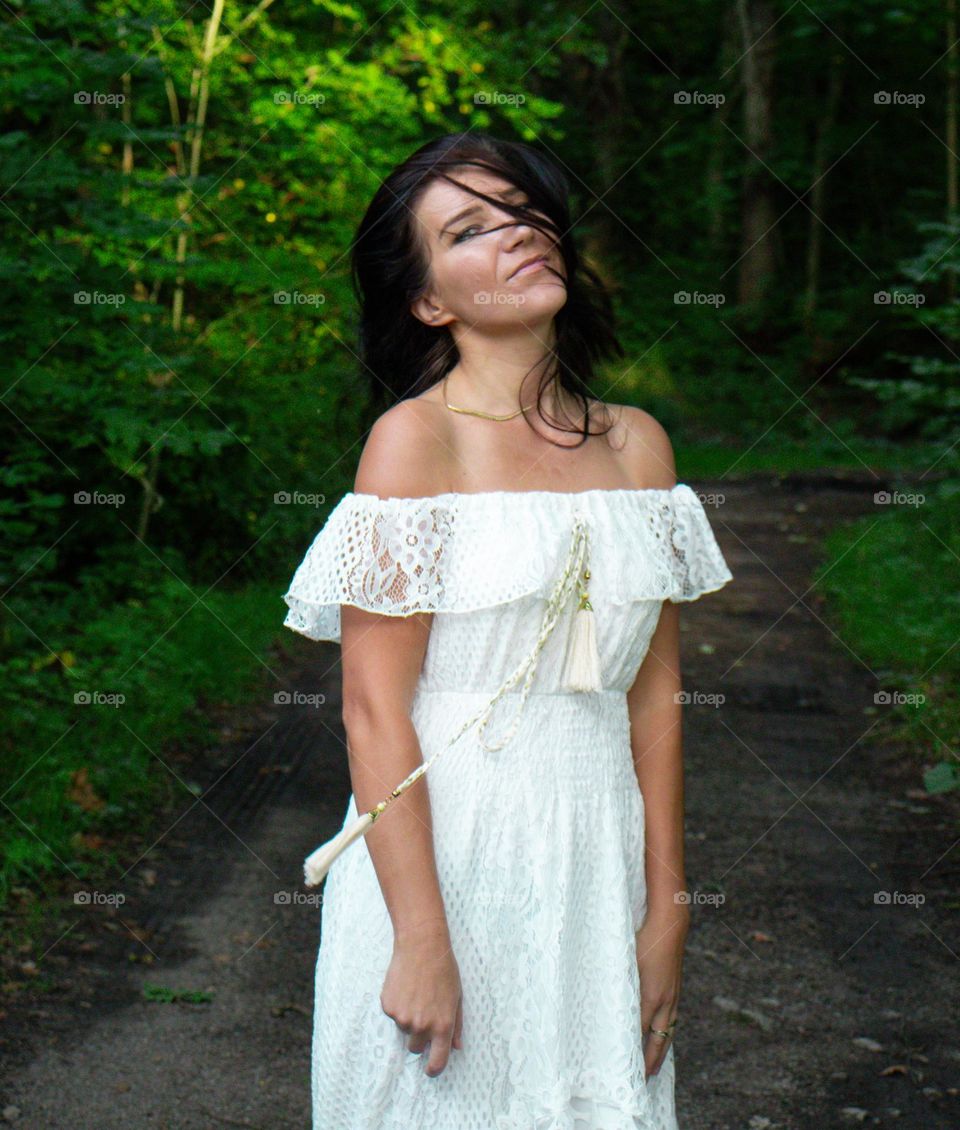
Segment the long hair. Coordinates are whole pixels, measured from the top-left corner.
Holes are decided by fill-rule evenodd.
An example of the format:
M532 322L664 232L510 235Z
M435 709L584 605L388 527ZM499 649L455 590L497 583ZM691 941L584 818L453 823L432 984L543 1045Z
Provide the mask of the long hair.
M370 389L370 419L400 400L416 396L441 380L459 361L459 351L448 326L428 327L411 312L411 304L429 289L429 263L415 213L416 204L434 180L445 179L544 233L558 247L565 264L567 300L554 319L555 345L544 353L536 403L543 420L543 393L553 382L555 394L560 386L582 405L582 423L568 428L551 419L560 430L581 433L583 443L592 433L589 428L591 392L596 364L608 357L622 357L624 351L616 335L611 299L598 274L581 261L571 232L568 183L562 171L546 155L526 144L498 139L485 133L446 134L422 146L389 173L377 190L362 219L351 246L352 279L360 310L358 351ZM526 203L520 205L494 199L449 176L449 171L469 166L499 175L526 194Z

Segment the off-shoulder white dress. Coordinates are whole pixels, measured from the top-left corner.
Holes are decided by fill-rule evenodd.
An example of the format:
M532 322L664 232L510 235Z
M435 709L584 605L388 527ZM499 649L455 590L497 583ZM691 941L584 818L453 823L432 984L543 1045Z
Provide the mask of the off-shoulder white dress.
M644 659L664 601L690 601L732 580L698 495L683 482L670 489L449 493L420 498L387 498L349 492L337 503L300 564L287 593L286 626L314 640L339 640L341 603L396 617L419 611L435 613L414 701L413 719L425 760L482 708L534 648L550 593L570 547L574 518L580 517L589 535L589 594L594 612L602 691L562 691L559 676L577 601L572 599L541 650L514 736L500 750L487 751L469 729L427 772L438 874L463 990L463 1050L452 1049L445 1071L432 1078L378 1000L392 953L392 926L364 838L356 841L335 861L325 881L316 979L312 1063L313 1130L676 1130L673 1042L658 1073L645 1081L635 933L646 915L643 800L632 759L626 694ZM518 684L490 710L484 740L490 746L510 726L521 698ZM343 827L359 816L351 794Z

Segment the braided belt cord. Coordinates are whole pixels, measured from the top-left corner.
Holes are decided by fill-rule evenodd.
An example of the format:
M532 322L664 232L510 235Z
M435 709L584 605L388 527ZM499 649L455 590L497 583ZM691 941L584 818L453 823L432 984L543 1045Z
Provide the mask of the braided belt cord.
M582 567L587 545L587 531L585 525L578 516L574 521L574 530L565 566L548 600L537 639L533 648L480 712L468 719L448 744L419 766L371 811L371 819L375 820L391 801L422 776L432 764L466 732L482 718L477 737L482 735L488 723L493 706L526 672L526 677L514 718L507 733L495 744L488 744L481 739L481 743L487 751L499 750L511 740L515 733L534 678L541 652L560 616L571 591L571 581L575 581Z
M481 711L468 720L448 743L416 768L385 798L369 811L361 815L331 840L317 848L303 863L306 886L319 886L333 862L353 843L365 834L390 803L419 779L440 756L477 722L481 722L478 733L483 748L489 751L501 749L514 736L534 678L540 654L556 624L584 565L588 551L587 526L579 515L574 515L573 532L565 566L549 597L535 645ZM519 703L512 722L505 735L495 744L484 743L482 736L493 707L502 695L525 676Z

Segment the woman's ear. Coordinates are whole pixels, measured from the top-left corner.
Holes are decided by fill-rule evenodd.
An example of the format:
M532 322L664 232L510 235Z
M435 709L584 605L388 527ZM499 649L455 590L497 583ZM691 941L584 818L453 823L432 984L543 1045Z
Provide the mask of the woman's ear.
M454 320L454 315L449 311L433 302L429 296L421 296L410 305L410 312L428 326L437 327L449 324Z

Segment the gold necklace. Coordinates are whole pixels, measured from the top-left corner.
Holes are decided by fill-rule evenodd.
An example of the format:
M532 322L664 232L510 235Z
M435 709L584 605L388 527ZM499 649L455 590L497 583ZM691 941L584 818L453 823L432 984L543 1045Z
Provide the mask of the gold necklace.
M452 411L475 416L495 421L505 421L516 417L533 406L532 404L521 408L509 414L503 415L490 414L481 411L464 408L451 405L447 400L446 394L448 374L443 378L442 391L445 406Z

